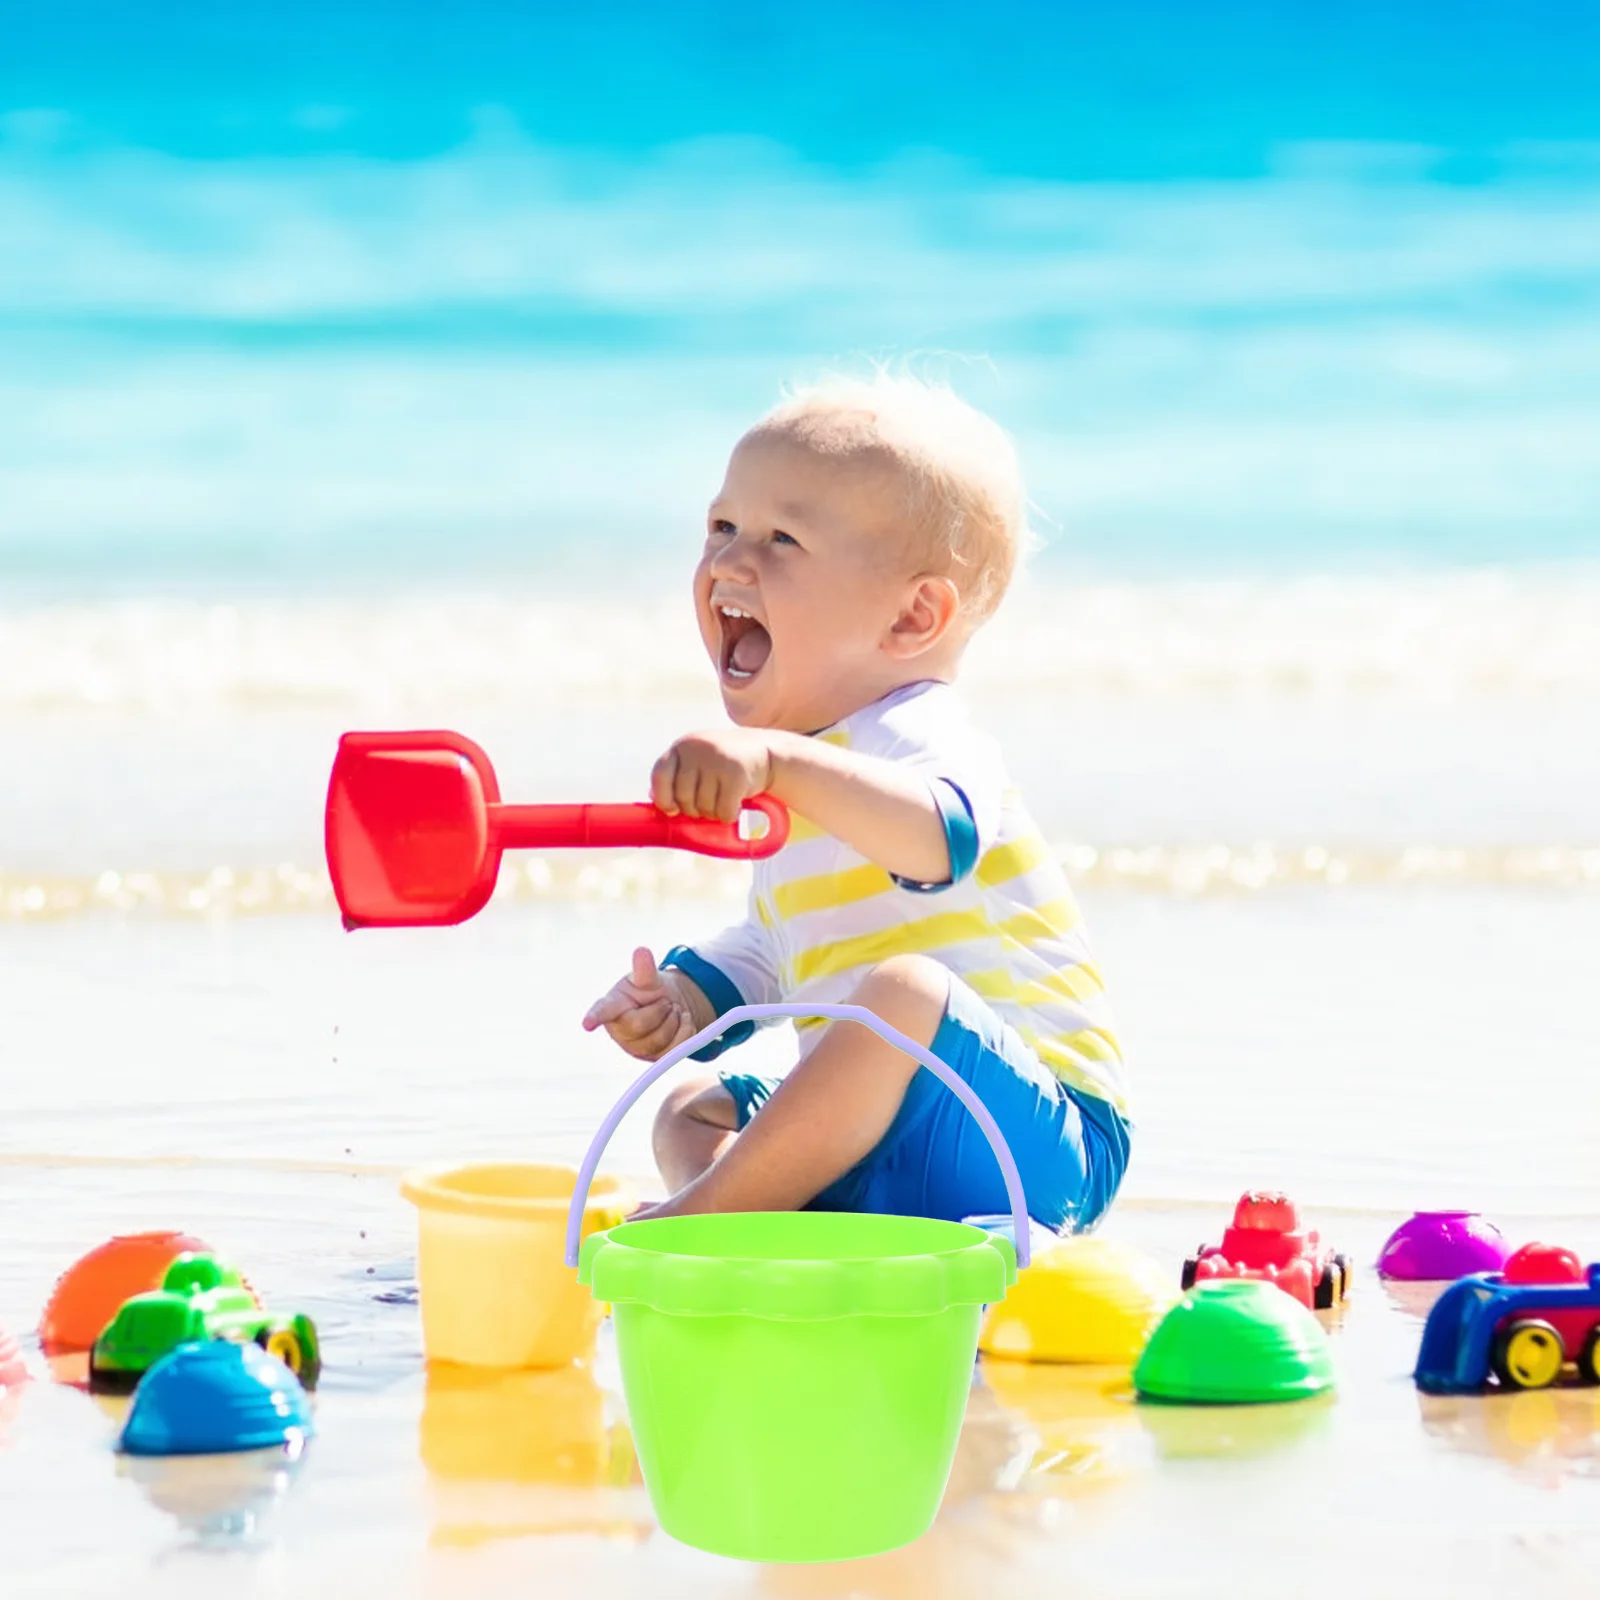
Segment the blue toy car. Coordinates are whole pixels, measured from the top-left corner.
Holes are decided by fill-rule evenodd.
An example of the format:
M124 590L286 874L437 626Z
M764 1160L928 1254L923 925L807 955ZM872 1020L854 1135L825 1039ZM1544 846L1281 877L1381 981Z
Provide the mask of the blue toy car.
M1600 1384L1600 1263L1585 1268L1571 1251L1533 1243L1514 1253L1502 1273L1486 1273L1465 1277L1443 1292L1426 1321L1414 1379L1419 1389L1436 1395L1478 1392L1494 1378L1503 1389L1539 1389L1555 1382L1570 1364L1582 1383Z

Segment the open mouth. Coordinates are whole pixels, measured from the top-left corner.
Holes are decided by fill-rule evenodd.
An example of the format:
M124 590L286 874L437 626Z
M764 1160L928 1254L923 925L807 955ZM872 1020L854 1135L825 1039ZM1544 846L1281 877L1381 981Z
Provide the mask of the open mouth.
M719 603L714 607L721 627L720 671L724 681L740 684L747 683L756 677L770 657L772 646L771 636L765 626L748 612L736 607Z

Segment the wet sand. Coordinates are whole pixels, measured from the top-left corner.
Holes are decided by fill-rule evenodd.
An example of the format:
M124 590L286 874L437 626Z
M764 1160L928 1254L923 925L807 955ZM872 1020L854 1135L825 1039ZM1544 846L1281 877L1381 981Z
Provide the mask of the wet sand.
M594 1369L473 1383L424 1370L416 1305L413 1216L395 1187L404 1164L493 1153L573 1162L633 1066L574 1023L595 985L634 938L661 940L727 910L674 903L504 907L457 930L348 939L315 916L203 921L104 916L0 930L8 1106L0 1146L0 1323L25 1334L65 1264L110 1232L180 1224L236 1256L272 1303L311 1311L323 1332L327 1369L305 1458L128 1463L112 1453L117 1408L45 1376L0 1400L0 1594L9 1599L202 1595L799 1597L951 1600L1009 1594L1137 1597L1593 1595L1600 1544L1600 1390L1464 1400L1423 1400L1408 1380L1426 1300L1384 1290L1369 1270L1384 1233L1410 1207L1478 1201L1518 1237L1544 1237L1600 1258L1590 983L1600 908L1593 895L1352 891L1240 901L1084 896L1134 1047L1141 1124L1133 1171L1107 1230L1151 1252L1173 1273L1246 1185L1284 1184L1363 1270L1354 1303L1333 1324L1341 1386L1335 1401L1255 1410L1135 1406L1119 1373L984 1362L941 1518L914 1547L848 1566L756 1568L688 1551L657 1530L633 1461L611 1353L604 1339ZM618 1136L608 1167L647 1170L648 1106ZM785 1047L777 1032L741 1052L776 1064Z
M607 1324L593 1367L487 1377L422 1364L407 1218L387 1177L243 1168L219 1197L214 1171L147 1169L144 1197L179 1208L192 1225L247 1243L258 1276L322 1321L329 1369L317 1403L318 1436L297 1462L274 1453L205 1460L127 1461L109 1448L125 1401L102 1400L44 1377L0 1405L0 1481L7 1597L231 1594L725 1596L962 1600L1006 1592L1114 1597L1452 1594L1591 1595L1600 1539L1600 1391L1584 1388L1469 1399L1420 1397L1408 1377L1430 1290L1384 1286L1366 1269L1344 1312L1323 1315L1334 1339L1340 1386L1334 1399L1271 1407L1156 1407L1133 1401L1124 1371L982 1360L945 1502L933 1530L912 1546L867 1561L761 1568L683 1548L657 1529L632 1452ZM7 1212L36 1219L30 1242L6 1262L3 1302L11 1309L44 1289L84 1197L105 1182L103 1170L6 1169ZM1172 1264L1214 1226L1208 1209L1127 1206L1109 1231ZM1328 1212L1317 1219L1365 1267L1392 1218ZM1529 1217L1507 1227L1600 1253L1592 1222Z

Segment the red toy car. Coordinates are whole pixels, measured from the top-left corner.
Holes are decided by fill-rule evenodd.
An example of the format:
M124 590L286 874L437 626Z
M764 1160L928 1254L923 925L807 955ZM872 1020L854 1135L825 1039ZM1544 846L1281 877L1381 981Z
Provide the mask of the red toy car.
M1202 1246L1196 1256L1185 1260L1181 1286L1187 1291L1198 1282L1230 1278L1259 1279L1273 1283L1311 1309L1329 1309L1342 1303L1350 1293L1351 1267L1347 1258L1324 1246L1315 1230L1302 1230L1296 1206L1286 1195L1276 1192L1248 1192L1237 1203L1232 1225L1226 1229L1220 1246Z

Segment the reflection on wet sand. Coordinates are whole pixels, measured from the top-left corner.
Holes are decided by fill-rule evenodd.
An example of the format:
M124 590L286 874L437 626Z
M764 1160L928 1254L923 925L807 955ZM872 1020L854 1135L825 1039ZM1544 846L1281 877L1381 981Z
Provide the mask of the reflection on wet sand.
M1600 1390L1590 1387L1565 1387L1527 1392L1453 1396L1417 1395L1423 1426L1431 1438L1453 1450L1493 1457L1509 1465L1520 1479L1554 1489L1572 1477L1600 1478Z
M117 1475L134 1482L152 1506L172 1517L197 1544L209 1547L229 1547L269 1542L272 1515L300 1469L303 1447L298 1441L292 1446L222 1455L157 1457L117 1456Z
M1164 1459L1260 1458L1299 1444L1322 1430L1328 1423L1336 1397L1331 1393L1313 1398L1272 1404L1185 1406L1142 1401L1137 1408L1139 1419Z
M1385 1296L1391 1305L1405 1316L1420 1324L1424 1323L1433 1305L1447 1285L1436 1281L1380 1280Z
M420 1432L420 1455L429 1477L434 1544L458 1546L538 1534L584 1534L636 1542L648 1537L655 1526L619 1401L601 1388L590 1368L582 1364L554 1370L489 1372L432 1362L428 1368Z
M1031 1430L1035 1444L1019 1489L1023 1492L1078 1493L1086 1489L1104 1487L1141 1468L1146 1460L1135 1429L1135 1403L1126 1366L1037 1364L988 1359L982 1364L981 1381L998 1402Z
M1342 1327L1349 1313L1350 1300L1347 1298L1334 1307L1316 1310L1314 1314L1318 1322L1329 1335L1336 1334Z
M306 1441L298 1439L291 1445L237 1453L184 1456L116 1456L117 1477L134 1482L152 1507L170 1516L195 1544L211 1548L260 1545L270 1542L272 1514L300 1471ZM130 1395L89 1394L90 1403L112 1424L108 1442L119 1434L134 1400Z

